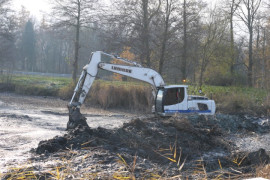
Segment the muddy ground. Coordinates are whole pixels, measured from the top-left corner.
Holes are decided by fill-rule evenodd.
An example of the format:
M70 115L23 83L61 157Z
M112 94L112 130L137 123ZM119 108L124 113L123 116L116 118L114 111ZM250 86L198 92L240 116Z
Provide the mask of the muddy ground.
M138 115L138 113L128 113L121 111L108 111L92 108L83 108L82 112L87 118L87 122L91 128L80 127L70 131L65 131L68 118L66 106L67 102L62 100L48 97L23 96L0 92L0 167L3 178L15 178L23 175L36 177L40 179L47 179L60 177L64 179L119 179L128 177L141 179L158 178L177 178L181 177L198 178L228 178L251 177L256 176L256 168L265 164L269 163L270 131L269 117L253 117L246 115L231 115L217 114L211 117L207 117L195 115L189 116L176 116L169 118L161 118L150 115ZM28 171L28 175L22 173ZM13 166L19 168L14 170Z

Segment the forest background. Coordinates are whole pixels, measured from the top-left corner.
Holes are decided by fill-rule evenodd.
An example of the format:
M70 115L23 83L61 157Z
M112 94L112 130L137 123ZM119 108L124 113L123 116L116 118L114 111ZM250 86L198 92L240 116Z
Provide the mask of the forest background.
M52 8L50 13L44 13L38 21L23 5L17 12L11 8L12 0L0 0L0 72L24 71L71 74L74 81L84 65L88 63L91 52L99 50L120 55L124 58L139 62L144 66L154 69L162 75L166 83L183 83L183 81L200 86L204 84L223 86L246 86L266 89L270 89L270 15L270 2L261 0L220 0L214 5L210 5L208 1L198 0L111 0L109 4L96 0L55 0L50 3ZM112 76L112 79L126 80L120 76Z

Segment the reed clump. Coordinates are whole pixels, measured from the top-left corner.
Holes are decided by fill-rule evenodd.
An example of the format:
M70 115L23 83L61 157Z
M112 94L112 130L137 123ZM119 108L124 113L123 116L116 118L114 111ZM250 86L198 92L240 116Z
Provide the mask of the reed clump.
M151 91L151 88L145 85L141 85L119 84L115 85L111 83L107 83L102 81L96 81L92 86L87 95L84 104L87 106L93 106L100 107L104 109L109 109L120 108L132 110L149 112L151 109L153 98ZM72 83L60 89L58 94L61 98L66 99L70 99L74 93L75 84Z

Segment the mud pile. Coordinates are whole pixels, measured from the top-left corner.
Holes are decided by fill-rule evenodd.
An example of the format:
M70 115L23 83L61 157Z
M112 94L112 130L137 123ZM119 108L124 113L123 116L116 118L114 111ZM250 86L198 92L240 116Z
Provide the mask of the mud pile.
M269 130L269 124L261 124L251 118L243 117L219 115L215 117L195 116L180 116L168 118L156 118L156 117L141 119L135 119L128 123L125 123L122 128L111 130L102 128L92 129L87 126L78 126L74 129L69 131L62 137L58 136L50 140L40 142L36 151L37 154L46 154L62 152L68 150L88 150L92 151L96 148L107 152L108 159L106 161L107 164L113 164L118 154L125 154L127 162L131 162L135 156L142 162L137 167L143 168L146 159L150 165L146 167L151 169L155 163L159 168L158 173L164 175L164 168L171 167L169 171L167 171L165 176L169 177L178 173L181 164L185 165L181 169L188 178L197 167L196 161L203 161L202 165L212 178L219 175L217 170L235 168L224 173L221 177L229 177L233 174L250 173L255 171L255 166L269 163L269 157L263 148L254 153L240 152L236 152L236 148L233 143L227 137L232 133L244 133L257 131L259 133L263 133Z
M222 138L223 132L219 128L213 125L209 124L205 127L202 127L201 124L191 124L187 118L179 118L175 117L166 120L157 118L139 119L135 119L128 123L124 124L122 128L115 130L109 130L102 128L92 129L85 126L79 126L72 130L70 130L62 137L56 137L47 141L41 141L36 150L37 154L58 152L62 150L71 149L80 149L88 147L95 147L99 146L111 152L120 153L126 152L127 153L136 154L144 158L148 158L152 161L162 163L168 159L166 159L158 153L160 149L168 149L173 146L175 146L182 149L183 156L191 159L197 156L201 156L202 152L209 151L214 148L218 147L225 150L228 148L229 144Z

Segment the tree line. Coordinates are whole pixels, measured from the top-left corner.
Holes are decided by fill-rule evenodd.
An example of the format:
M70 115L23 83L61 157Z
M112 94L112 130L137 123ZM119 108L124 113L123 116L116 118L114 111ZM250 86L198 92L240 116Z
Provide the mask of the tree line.
M90 52L99 50L117 54L132 54L134 60L159 72L164 78L167 83L180 83L187 82L201 85L205 83L213 85L246 85L251 87L270 88L270 37L269 22L270 2L261 0L219 0L214 6L202 0L111 0L110 3L96 0L51 0L52 10L49 14L44 14L42 20L38 21L31 17L29 12L23 7L15 14L11 8L11 0L0 0L0 69L61 73L71 73L74 81L84 65L89 62Z

